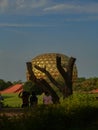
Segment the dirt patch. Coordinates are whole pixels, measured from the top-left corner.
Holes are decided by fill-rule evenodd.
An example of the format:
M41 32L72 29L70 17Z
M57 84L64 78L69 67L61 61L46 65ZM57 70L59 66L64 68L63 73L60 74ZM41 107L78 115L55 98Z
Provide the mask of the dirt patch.
M20 116L24 114L24 112L23 108L3 108L1 109L0 110L0 116L6 116L11 117Z

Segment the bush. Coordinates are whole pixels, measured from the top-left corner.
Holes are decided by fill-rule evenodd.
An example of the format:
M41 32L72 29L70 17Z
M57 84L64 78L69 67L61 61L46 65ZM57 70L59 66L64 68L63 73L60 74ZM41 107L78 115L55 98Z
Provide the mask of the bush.
M98 126L98 100L97 102L94 95L87 94L89 95L83 94L74 94L72 95L64 100L63 101L62 99L60 104L46 105L41 104L36 107L32 109L31 108L25 109L21 109L20 113L23 113L23 115L19 114L15 117L13 116L10 118L6 116L0 117L0 128L3 130L18 130L24 129L25 130L32 129L36 130L40 129L44 129L51 130L49 129L63 130L67 129L68 130L88 130L86 129L93 130L97 130ZM14 112L14 109L13 110Z

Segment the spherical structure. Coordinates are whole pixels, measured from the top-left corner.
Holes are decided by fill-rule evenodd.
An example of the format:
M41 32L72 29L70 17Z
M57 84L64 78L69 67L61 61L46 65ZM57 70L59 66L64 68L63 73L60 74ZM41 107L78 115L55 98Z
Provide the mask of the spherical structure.
M34 67L36 65L42 68L46 68L47 71L51 74L54 79L58 79L62 77L61 76L56 66L56 56L60 56L61 58L61 64L65 71L67 71L66 68L66 67L68 63L69 57L63 54L55 53L47 53L39 55L34 58L33 58L31 62L32 62L32 69L34 73L37 78L42 78L46 79L47 78L45 74L42 72L38 70ZM76 80L78 73L77 75L77 70L76 65L74 65L73 72L73 78L72 76L73 81Z

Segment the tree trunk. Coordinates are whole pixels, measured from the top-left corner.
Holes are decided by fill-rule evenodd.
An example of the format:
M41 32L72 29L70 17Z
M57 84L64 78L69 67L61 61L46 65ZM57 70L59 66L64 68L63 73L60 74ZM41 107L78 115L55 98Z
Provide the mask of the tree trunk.
M36 76L35 76L33 71L32 70L32 63L31 62L27 62L26 64L27 66L27 70L29 75L28 80L32 81L37 85L35 86L40 86L44 92L47 91L50 93L53 99L53 103L59 103L59 98L55 91L54 91L46 80L42 79L37 79Z
M45 73L45 74L51 82L52 83L58 88L60 92L63 92L63 88L61 86L52 76L46 69L47 68L42 68L36 65L34 67L40 71L44 73Z
M72 84L72 80L73 70L74 64L76 59L72 57L69 59L68 64L66 67L67 71L65 71L61 64L61 56L60 58L57 54L56 59L56 65L59 72L62 76L64 80L65 85L63 86L65 87L62 86L56 81L55 80L51 75L46 69L46 67L42 68L36 65L34 67L42 72L46 74L46 75L49 79L51 82L52 83L62 92L64 98L70 96L72 93L73 95ZM54 103L55 103L59 102L59 98L55 91L54 91L50 85L46 80L42 79L37 79L32 70L32 64L31 62L27 62L26 65L27 65L28 75L29 73L28 79L34 82L35 82L35 84L40 86L43 90L43 91L47 91L48 90L49 94L50 92L53 98Z
M61 64L61 57L57 56L56 58L57 68L60 73L62 76L65 82L64 91L66 92L62 92L66 94L64 94L64 98L67 97L73 93L72 86L72 81L73 67L76 59L72 57L70 58L68 63L67 68L66 66L67 71L65 71Z

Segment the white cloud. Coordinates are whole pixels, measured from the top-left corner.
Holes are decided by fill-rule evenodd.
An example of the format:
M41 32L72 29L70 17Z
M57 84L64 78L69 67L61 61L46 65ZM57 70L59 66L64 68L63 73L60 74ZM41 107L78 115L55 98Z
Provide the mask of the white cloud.
M4 12L8 7L8 0L0 0L0 12Z
M29 9L30 8L31 9L41 7L45 5L46 4L46 0L27 0L29 1L25 0L16 0L16 5L15 3L16 8L21 9Z
M47 2L46 0L33 0L31 4L31 8L36 8L45 6Z
M23 13L24 12L24 13L34 9L38 9L39 10L38 8L40 8L46 5L48 0L0 0L0 13L5 13L3 12L10 13L8 12L13 13ZM23 12L21 12L22 10ZM7 9L9 10L6 10Z
M94 13L92 14L97 13L98 15L98 2L90 2L92 1L85 2L84 0L84 2L80 0L69 1L69 0L68 1L66 0L66 2L62 2L62 0L58 2L57 2L54 0L0 0L0 13L11 13L15 14L13 13L22 14L27 14L31 13L32 14L53 13L67 13L65 14L70 13L70 14L77 13Z
M98 3L92 3L82 6L83 13L84 12L89 13L98 13Z
M65 21L68 22L80 22L83 21L81 22L85 21L83 22L90 21L98 21L98 16L85 16L87 17L74 18L66 18Z
M15 6L19 8L24 8L25 6L25 1L23 0L16 0Z
M54 26L56 25L50 25L52 24L48 25L50 24L43 24L35 23L37 24L34 23L30 24L26 24L12 23L0 23L0 27L18 27L19 28L24 27L22 28L31 27L45 27Z
M44 8L44 11L60 11L65 9L65 4L57 4L59 5L55 5L50 7Z
M10 23L0 23L0 27L31 27L35 25L29 24L22 24L12 23L8 24Z
M49 11L53 12L57 12L70 13L98 13L98 3L85 3L87 4L83 3L85 4L81 3L82 4L78 3L65 3L61 4L57 4L53 6L45 8L44 7L44 11L51 12Z

